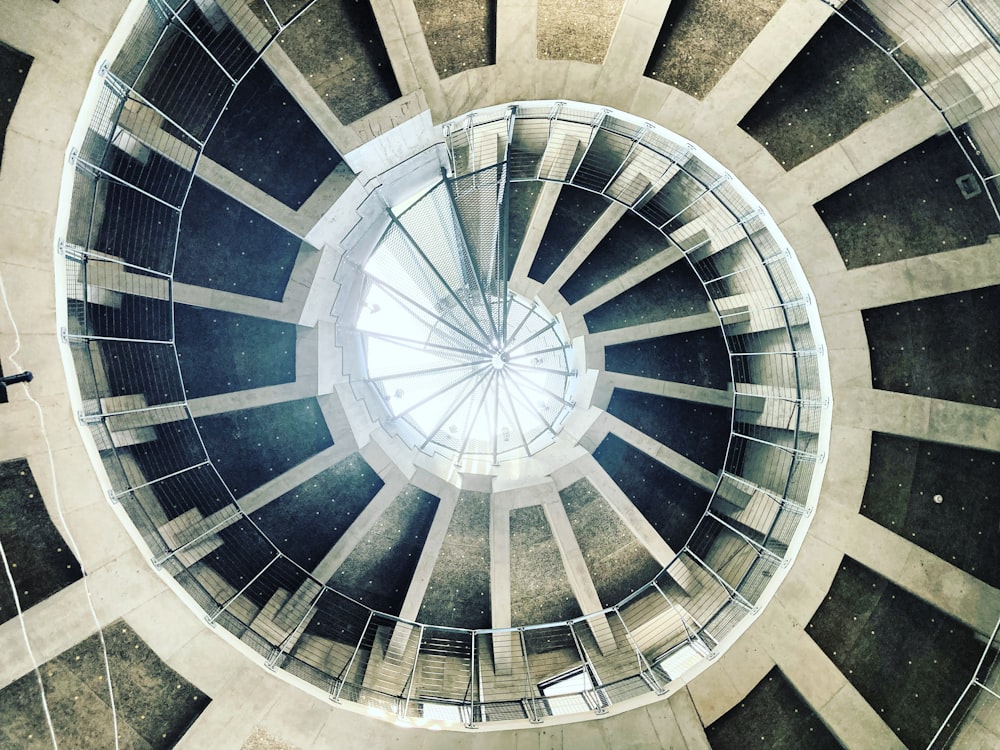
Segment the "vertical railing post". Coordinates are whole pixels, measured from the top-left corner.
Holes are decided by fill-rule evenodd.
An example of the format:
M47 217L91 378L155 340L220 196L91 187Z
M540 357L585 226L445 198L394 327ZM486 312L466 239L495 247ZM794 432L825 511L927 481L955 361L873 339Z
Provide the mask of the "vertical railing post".
M256 574L238 591L217 608L215 612L210 615L206 614L205 619L208 624L214 626L218 617L235 601L241 597L277 560L283 557L280 551Z
M525 676L524 699L528 714L529 722L535 724L542 723L542 719L539 715L536 699L534 695L534 687L531 677L531 673L523 626L517 629L519 636L525 669Z
M420 656L420 648L422 644L424 629L424 625L418 625L419 629L416 649L411 670L406 683L406 693L399 717L401 719L405 719L408 715L409 705L411 700L414 682ZM406 625L412 628L411 624Z
M359 639L349 660L338 676L338 682L335 692L330 695L332 701L339 703L343 686L363 643L375 611L369 609L367 620L361 632Z
M651 666L645 656L642 652L631 631L621 614L617 605L612 609L625 630L626 636L636 655L640 670L640 674L648 684L652 682L651 687L657 695L663 695L666 691L657 678Z

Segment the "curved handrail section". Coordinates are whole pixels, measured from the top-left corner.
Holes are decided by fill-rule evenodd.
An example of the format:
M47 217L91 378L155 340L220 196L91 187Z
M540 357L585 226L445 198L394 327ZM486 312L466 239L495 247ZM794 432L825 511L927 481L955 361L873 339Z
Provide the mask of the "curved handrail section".
M969 163L970 174L987 197L1000 225L1000 66L1000 16L995 3L985 0L933 0L929 2L914 0L869 0L846 3L836 0L817 0L826 5L890 59L910 82L936 109Z
M774 592L800 545L818 497L831 418L829 374L818 313L795 255L766 211L738 180L699 147L660 127L602 107L570 102L523 102L475 112L444 125L439 134L451 179L480 175L502 162L506 181L548 180L603 194L655 226L698 275L719 318L731 359L734 408L729 450L707 509L684 548L657 577L614 606L565 622L475 631L407 621L372 609L317 580L277 549L243 511L207 455L184 393L173 328L174 264L180 222L198 161L228 99L275 36L236 0L210 4L180 0L147 0L132 7L129 27L94 79L67 172L61 287L65 294L63 339L73 362L78 392L74 397L112 500L122 509L163 575L170 576L211 624L227 632L272 667L342 701L415 724L474 727L540 721L551 716L605 712L642 698L672 692L733 642ZM239 567L238 581L218 574L220 564Z

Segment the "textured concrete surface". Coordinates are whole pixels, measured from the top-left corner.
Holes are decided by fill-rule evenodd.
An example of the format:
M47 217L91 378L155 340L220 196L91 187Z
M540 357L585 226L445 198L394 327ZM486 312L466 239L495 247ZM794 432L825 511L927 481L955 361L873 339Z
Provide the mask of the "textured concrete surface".
M59 176L72 126L92 70L125 6L121 1L43 3L12 0L0 12L0 39L35 58L8 129L0 179L0 235L9 238L0 267L22 340L16 360L37 373L29 392L42 403L39 414L23 387L12 388L5 412L4 458L27 456L51 514L67 510L66 528L74 533L103 624L127 612L144 639L169 665L214 699L179 747L241 748L258 727L279 742L296 746L397 744L408 747L472 747L615 746L624 735L635 747L706 747L702 723L710 724L740 702L777 663L792 686L846 748L898 747L906 727L900 722L888 725L849 667L841 667L802 629L828 589L840 558L846 551L907 591L979 630L997 618L996 589L859 514L872 429L995 451L1000 427L994 407L874 390L868 377L868 344L858 310L930 298L939 289L960 294L983 286L983 274L941 273L958 258L965 267L995 268L993 247L980 242L903 268L890 263L876 284L865 269L847 272L837 245L811 205L899 154L886 155L884 130L872 142L852 141L852 157L829 155L788 172L736 125L814 32L828 7L816 1L788 0L761 33L731 65L702 103L685 93L650 78L623 80L614 97L629 99L626 108L679 131L712 151L762 198L801 257L822 311L834 378L836 444L830 455L824 497L841 507L817 525L776 603L753 625L743 641L696 679L685 707L676 699L592 723L525 728L511 735L428 733L377 723L304 696L227 645L177 599L151 571L105 500L69 408L55 326L52 257ZM476 106L517 97L592 98L600 66L545 57L546 20L535 21L534 3L498 2L499 35L513 36L521 47L498 45L498 65L455 75L445 88L435 71L411 2L379 3L375 14L401 90L408 93L421 86L438 120ZM25 621L42 661L65 651L93 633L82 586L74 584L29 610ZM7 623L0 629L5 654L4 685L27 673L31 665L18 629ZM226 179L282 224L303 220L305 213L280 210L230 177ZM615 51L613 23L594 23L594 34L607 34L604 51ZM0 350L14 351L13 328L0 324ZM47 439L57 458L55 472L48 465ZM580 49L599 49L589 31ZM399 13L388 24L384 5ZM333 123L331 139L346 137ZM923 581L914 574L924 570L933 574Z

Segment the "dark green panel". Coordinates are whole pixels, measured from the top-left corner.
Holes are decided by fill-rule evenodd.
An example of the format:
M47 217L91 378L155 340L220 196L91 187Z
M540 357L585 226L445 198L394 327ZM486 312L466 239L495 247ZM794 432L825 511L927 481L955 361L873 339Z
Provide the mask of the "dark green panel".
M926 255L986 243L990 235L1000 233L1000 225L985 190L970 198L965 198L956 180L973 172L973 167L951 133L928 140L890 161L818 203L816 209L833 236L847 268L853 268Z
M860 513L994 587L1000 586L1000 470L998 454L874 432L869 475ZM935 495L941 495L942 503L934 502Z
M762 681L738 704L706 729L706 733L713 750L746 750L752 748L768 750L840 750L841 745L822 722L816 713L803 699L779 669L775 666Z
M291 469L312 456L334 444L318 401L314 398L298 400L197 418L196 422L209 456L237 499Z
M580 479L559 493L575 536L603 606L613 606L630 594L653 579L662 568L645 548L631 533L616 512L587 479Z
M82 571L73 554L53 524L26 459L21 458L0 462L0 539L16 588L21 611L25 611L81 578ZM17 616L17 611L8 580L5 575L0 588L0 624Z
M510 572L511 624L515 626L568 620L582 614L567 577L560 553L543 510L539 505L530 507L515 509L510 512Z
M925 748L972 676L983 649L970 629L851 558L845 557L826 598L808 626L807 632L908 748Z
M296 330L295 325L250 316L179 304L174 304L174 318L176 347L187 397L196 398L293 382L295 378Z
M444 626L486 629L492 627L490 593L490 493L462 491L450 523L417 617L420 622Z
M997 321L1000 308L1000 287L995 286L971 291L951 294L865 310L863 316L870 349L874 388L992 407L1000 406L1000 349L997 345Z
M411 485L399 495L381 516L375 526L359 543L329 581L331 587L376 610L398 615L403 603L439 502L438 498Z
M106 648L121 747L161 750L173 748L210 702L210 698L165 664L124 621L119 620L106 627L103 633ZM114 726L102 647L98 635L93 635L39 667L58 747L84 750L115 747ZM31 672L0 690L0 747L21 750L49 750L53 745L40 698L39 678Z
M889 57L837 15L833 15L803 48L741 122L740 126L769 150L787 170L838 142L866 122L873 120L909 97L914 90L913 84ZM867 31L887 49L896 45L869 15L853 13L858 7L852 4L852 15L863 15L869 22ZM916 62L899 55L912 73L923 79L922 72Z

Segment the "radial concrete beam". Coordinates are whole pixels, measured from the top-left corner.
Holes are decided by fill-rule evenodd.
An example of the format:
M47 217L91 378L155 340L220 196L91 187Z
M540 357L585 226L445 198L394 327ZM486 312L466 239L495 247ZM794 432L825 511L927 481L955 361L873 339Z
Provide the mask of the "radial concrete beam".
M581 551L564 506L552 482L548 482L541 490L541 504L560 555L571 588L582 612L586 614L599 612L603 607L586 562ZM617 647L608 619L603 615L589 616L586 622L602 654L611 654Z
M237 502L245 514L251 515L270 503L323 471L332 467L349 456L354 450L353 446L338 443L312 456L301 463L240 498Z
M393 471L387 476L383 476L385 484L359 514L336 543L314 568L312 574L318 581L327 582L357 546L374 527L382 515L406 487L408 483L407 478L397 471Z
M374 0L371 4L394 73L401 92L405 95L418 90L422 90L431 109L440 121L447 117L445 97L413 0Z
M733 407L734 391L710 388L614 372L605 370L598 375L598 389L607 388L617 388L718 407Z
M271 44L265 51L262 58L275 76L337 151L341 154L347 153L360 144L356 133L339 120L305 76L288 56L280 44ZM316 8L307 13L319 13ZM250 14L240 14L244 17Z
M192 399L187 401L192 417L196 418L246 409L256 408L300 399L315 395L315 388L310 383L298 381L276 385L237 391Z
M1000 409L875 389L845 388L838 393L834 403L834 426L854 427L981 450L996 451L1000 443Z
M496 54L497 64L502 67L523 65L536 61L537 29L537 0L498 0L496 4L497 19L496 24Z
M295 211L261 189L243 179L216 162L203 155L198 162L195 174L213 187L256 211L275 223L299 237L303 237L312 226L299 219Z
M440 494L439 501L432 523L427 535L400 611L399 617L405 620L416 621L424 597L448 531L460 494L459 489L449 483Z
M297 323L299 316L297 309L278 301L270 300L178 282L173 283L174 302L192 306L289 323Z
M536 202L514 266L511 272L511 286L517 288L526 286L528 280L528 272L533 262L559 196L562 185L557 182L544 182Z
M711 492L716 487L717 476L708 470L615 416L605 413L595 424L588 436L593 443L599 444L598 437L602 434L612 433L637 449L647 454L692 483Z
M582 315L607 302L623 293L667 267L683 259L683 253L674 246L670 246L648 259L634 266L622 275L615 278L576 302L572 306L573 312Z
M833 146L821 152L789 171L787 178L789 185L795 184L807 189L810 202L815 203L876 169L930 138L947 130L947 124L933 104L924 96L914 96L875 119L866 123Z
M946 130L946 124L935 107L924 97L915 96L872 121L868 122L840 141L793 168L772 182L760 197L771 213L780 219L791 215L804 204L812 205L854 182L913 147Z
M489 537L490 553L490 584L491 624L494 629L511 628L511 556L510 533L510 506L502 502L497 502L495 494L491 500ZM521 654L517 633L502 632L492 634L494 656L493 660L494 672L498 675L509 675L513 671L515 658Z
M694 591L699 585L694 576L687 571L686 566L680 559L675 562L677 554L649 522L594 458L588 453L570 464L553 473L556 489L563 489L579 479L586 477L594 487L605 499L621 519L628 530L660 565L665 568L670 566L670 572L682 589L689 592Z
M671 4L671 0L625 0L596 84L592 100L628 110L636 90L640 83Z
M806 45L833 12L829 5L811 0L786 0L764 28L741 54L704 100L704 105L721 131L722 125L735 126L746 115L793 59Z
M754 638L759 645L774 661L794 687L847 750L867 750L875 747L887 750L904 750L904 746L877 712L862 696L839 669L803 629L803 625L790 616L779 601L772 601L753 627Z
M991 634L1000 610L1000 591L875 522L835 503L821 504L811 530L819 538L985 636Z
M689 690L686 686L672 695L665 703L670 710L678 731L683 740L685 750L711 750L710 744L705 733L705 729ZM651 706L648 711L652 712L657 710Z
M618 222L628 209L619 203L611 203L593 223L560 264L544 283L538 297L555 313L559 311L557 302L564 302L558 295L558 291Z
M1000 252L1000 236L995 236L983 244L822 275L809 279L820 309L825 315L856 311L992 286L1000 284L1000 264L996 261Z
M593 334L588 337L588 344L599 346L609 346L660 337L686 333L719 327L720 323L718 315L714 312L707 312L678 318L670 318L654 322L618 328Z
M15 616L0 625L0 648L5 656L0 662L0 689L30 672L35 664L43 664L95 633L98 629L126 615L142 603L166 589L166 585L150 568L138 549L134 548L122 554L111 563L88 572L88 580L78 580L23 613L23 622ZM31 654L26 648L22 625L30 635ZM101 591L99 600L93 600L91 591ZM89 610L93 604L96 612Z

